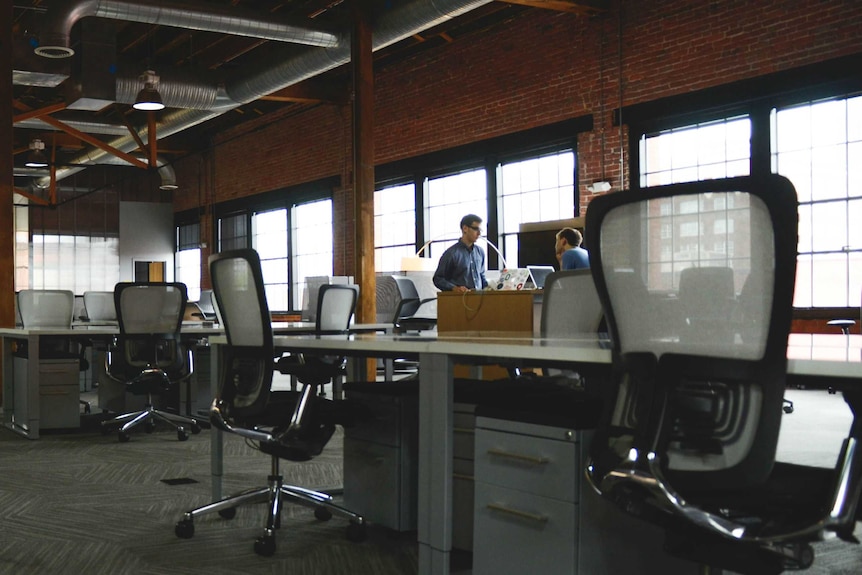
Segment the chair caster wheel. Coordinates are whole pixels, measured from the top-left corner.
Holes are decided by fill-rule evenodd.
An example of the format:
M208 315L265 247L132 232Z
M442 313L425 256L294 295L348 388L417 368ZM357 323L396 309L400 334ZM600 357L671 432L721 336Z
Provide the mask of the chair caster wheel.
M218 515L226 520L230 520L236 517L236 508L228 508L218 511Z
M362 542L367 538L366 524L349 523L346 529L346 536L349 541L357 543Z
M126 432L120 431L118 433L118 441L121 443L125 443L129 441L130 439L130 434Z
M193 434L197 434L201 433L201 427L198 423L193 423L190 428L192 433Z
M256 554L268 557L273 555L276 549L275 538L274 536L269 536L265 535L258 538L254 544L254 550Z
M179 441L186 441L189 439L190 435L184 428L180 427L177 430L177 436Z
M314 515L317 520L322 521L327 521L332 518L332 514L329 510L324 507L317 507L314 511Z
M176 523L175 528L175 533L177 537L185 539L189 539L193 537L195 530L192 520L182 520Z

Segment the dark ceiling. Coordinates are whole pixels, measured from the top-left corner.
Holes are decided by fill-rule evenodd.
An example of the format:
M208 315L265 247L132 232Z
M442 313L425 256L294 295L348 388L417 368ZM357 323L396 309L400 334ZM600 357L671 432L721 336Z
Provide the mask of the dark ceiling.
M47 59L33 55L33 47L46 45L47 24L68 6L110 8L113 3L90 0L17 0L13 10L13 69L15 184L17 190L43 190L50 176L23 167L34 138L42 140L59 173L91 165L123 163L122 156L110 152L120 137L135 139L123 149L143 161L158 155L160 165L207 147L213 135L229 127L287 108L300 112L312 106L350 100L349 66L342 64L237 104L195 123L173 119L184 110L170 107L151 114L132 109L129 95L123 99L117 78L130 78L130 89L138 90L140 74L149 69L162 77L161 85L220 86L244 72L311 52L308 46L267 39L124 19L121 15L79 18L71 28L69 44L76 53L69 59ZM185 14L203 14L223 22L250 19L265 23L276 22L329 32L340 39L349 36L351 0L216 0L168 1L158 2ZM516 0L490 2L412 34L373 53L376 68L505 24L525 11L548 8L591 14L596 3L565 0ZM361 3L370 11L373 30L377 20L409 3L397 0L370 0ZM150 126L159 141L149 152L153 140L147 135ZM134 11L136 2L118 2L130 10ZM93 158L87 155L91 149L102 151Z

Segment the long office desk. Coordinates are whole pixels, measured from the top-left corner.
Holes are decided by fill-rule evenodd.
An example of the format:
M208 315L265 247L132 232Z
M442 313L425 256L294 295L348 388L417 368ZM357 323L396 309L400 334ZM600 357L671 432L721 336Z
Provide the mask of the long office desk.
M94 325L83 323L74 325L70 328L0 328L0 345L2 345L3 377L3 426L29 439L38 439L40 435L40 392L42 388L42 380L40 354L40 342L42 338L47 337L93 342L108 342L120 332L117 324ZM186 322L182 328L182 335L191 339L201 339L222 333L223 329L201 322ZM28 361L26 378L17 378L17 386L14 368L15 348L22 343L27 346Z
M607 344L591 333L564 339L549 339L463 334L425 335L396 335L364 334L348 336L277 336L274 343L278 349L300 352L332 352L357 357L393 357L418 359L420 368L419 405L419 522L418 529L419 551L419 574L445 575L449 573L452 527L453 369L455 363L483 363L504 360L522 361L527 364L609 371L612 356ZM793 334L788 346L788 374L837 387L860 384L862 377L862 336ZM214 500L222 497L222 467L221 432L213 429L212 470L212 486ZM209 340L215 347L226 342L223 336Z
M2 347L3 417L3 426L29 439L38 439L40 435L40 389L42 384L40 370L40 341L42 337L65 338L82 341L107 343L120 332L117 323L96 324L84 323L74 323L71 328L0 328L0 343ZM205 340L224 333L223 328L211 322L195 321L184 321L181 328L182 337L192 340ZM16 385L14 367L15 347L22 343L27 346L28 356L26 386ZM315 322L273 322L273 333L308 333L314 330ZM368 327L382 327L375 324Z

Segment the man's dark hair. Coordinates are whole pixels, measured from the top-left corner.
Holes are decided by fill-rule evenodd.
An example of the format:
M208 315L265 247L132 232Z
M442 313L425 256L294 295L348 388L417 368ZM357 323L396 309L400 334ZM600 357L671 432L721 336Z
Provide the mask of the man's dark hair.
M474 214L468 214L463 217L460 222L460 228L465 227L463 226L472 227L476 223L482 224L483 219L478 216Z
M569 245L576 247L580 246L583 240L582 234L577 230L573 228L562 228L557 234L557 236L566 240Z

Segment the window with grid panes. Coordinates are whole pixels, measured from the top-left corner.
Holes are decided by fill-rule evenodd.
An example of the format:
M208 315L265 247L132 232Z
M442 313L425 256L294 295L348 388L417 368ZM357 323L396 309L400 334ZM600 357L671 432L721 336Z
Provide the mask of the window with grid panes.
M401 270L401 258L413 256L415 251L416 235L415 184L411 183L391 186L375 190L374 197L375 271L380 272L395 272Z

